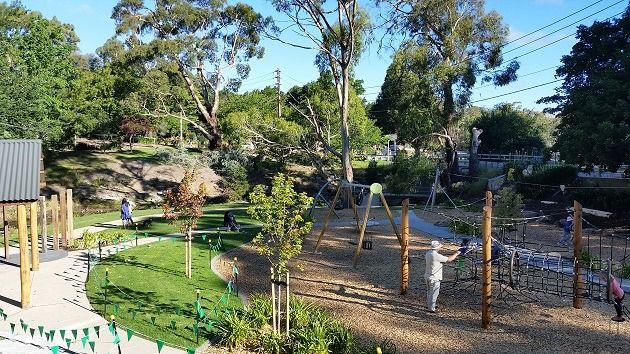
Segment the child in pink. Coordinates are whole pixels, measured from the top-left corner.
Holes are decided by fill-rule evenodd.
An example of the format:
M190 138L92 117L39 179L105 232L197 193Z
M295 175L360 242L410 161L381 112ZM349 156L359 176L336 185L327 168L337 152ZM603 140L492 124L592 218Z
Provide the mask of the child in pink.
M622 302L625 294L624 290L620 286L620 285L613 275L608 278L608 273L604 271L604 279L608 280L610 285L608 289L609 295L613 301L617 316L612 318L615 321L624 321L622 310L623 306L622 307Z

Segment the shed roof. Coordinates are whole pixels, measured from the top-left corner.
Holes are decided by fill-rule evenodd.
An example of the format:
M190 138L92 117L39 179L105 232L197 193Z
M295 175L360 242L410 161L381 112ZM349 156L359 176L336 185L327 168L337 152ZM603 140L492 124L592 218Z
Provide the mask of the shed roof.
M40 170L41 148L42 144L41 140L0 140L0 204L11 203L24 203L36 201L40 193Z

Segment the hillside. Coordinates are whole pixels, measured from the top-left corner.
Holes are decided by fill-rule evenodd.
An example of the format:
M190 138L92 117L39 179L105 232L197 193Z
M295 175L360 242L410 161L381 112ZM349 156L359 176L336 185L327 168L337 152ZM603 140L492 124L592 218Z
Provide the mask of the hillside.
M44 162L45 168L46 192L53 192L65 188L72 188L76 198L80 200L120 200L125 197L147 202L159 202L163 192L181 180L186 170L185 164L165 161L164 156L175 149L164 147L155 148L143 146L139 146L130 151L127 147L123 150L106 152L90 151L80 151L64 152L45 158ZM198 175L195 188L202 182L206 184L209 197L215 197L220 195L221 191L217 184L221 178L211 168L197 168ZM193 157L195 152L188 152Z

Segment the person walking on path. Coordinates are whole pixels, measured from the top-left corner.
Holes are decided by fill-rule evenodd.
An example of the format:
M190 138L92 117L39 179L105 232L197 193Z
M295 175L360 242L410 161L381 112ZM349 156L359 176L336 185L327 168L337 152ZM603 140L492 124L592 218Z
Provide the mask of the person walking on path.
M133 224L132 215L132 211L131 206L127 199L123 198L121 205L121 217L123 228L132 224Z
M453 261L462 253L466 253L467 249L467 246L462 247L456 252L448 257L437 252L443 245L438 241L435 240L431 242L431 249L426 252L425 258L426 264L424 277L427 289L427 308L429 312L436 313L436 303L438 298L442 277L443 263Z
M571 234L573 226L573 219L571 214L569 213L567 217L563 223L563 234L557 244L559 246L564 246L568 245L568 244L571 239Z

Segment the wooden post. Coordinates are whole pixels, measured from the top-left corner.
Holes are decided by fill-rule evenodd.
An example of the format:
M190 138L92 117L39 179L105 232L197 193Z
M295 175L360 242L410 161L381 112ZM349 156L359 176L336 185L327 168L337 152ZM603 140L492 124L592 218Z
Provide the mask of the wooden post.
M188 264L189 260L188 253L189 255L188 248L188 240L189 228L186 232L185 236L184 234L185 250L185 276L188 277L188 271L189 269Z
M46 254L47 251L47 217L46 200L46 196L40 196L39 201L39 211L41 231L41 251Z
M73 206L73 193L72 189L66 189L66 208L67 214L66 218L67 222L67 241L68 245L71 245L74 237L74 229Z
M191 278L192 278L192 232L193 231L189 230L188 239L188 264L189 267L188 272L188 277Z
M402 207L401 224L402 232L401 255L401 277L400 294L405 295L408 289L409 283L409 261L408 254L409 226L409 199L407 198L402 201Z
M486 202L485 200L486 204L485 205L489 207L492 207L493 205L493 199L492 201L493 196L491 191L486 191L486 196L485 194Z
M482 325L484 329L489 329L491 322L491 313L492 291L491 277L492 273L491 264L491 248L492 240L491 242L492 212L492 207L488 206L483 207L482 244L483 261L482 274Z
M271 278L272 296L271 300L272 304L272 319L273 331L275 332L277 331L276 322L276 304L275 299L276 301L275 290L275 276L274 272L273 267L270 268L271 272Z
M380 200L384 207L389 220L391 224L399 242L402 246L402 239L394 220L393 216L386 200L383 194L379 193Z
M583 306L583 302L580 293L580 286L583 281L580 267L581 269L582 235L582 205L578 202L574 200L573 237L574 260L573 281L573 307L580 310Z
M37 209L37 202L33 202L30 206L30 224L31 244L32 270L35 271L39 270L39 250L38 233L37 220L38 216Z
M315 251L317 252L324 234L327 230L328 224L333 211L336 204L340 196L343 187L345 182L341 181L334 198L332 203L326 216L323 223L322 230L319 236L316 244Z
M53 236L53 250L59 250L59 234L60 230L59 223L59 210L58 195L51 195L51 217Z
M352 195L352 190L350 186L348 189L349 193L351 206L353 210L355 218L357 229L357 231L360 231L360 224L359 217L356 205L354 199Z
M3 231L4 249L5 259L7 259L9 255L9 234L8 221L6 221L6 210L5 206L2 207L3 217Z
M64 189L59 195L59 200L60 214L59 212L60 225L61 243L63 248L67 248L68 244L68 240L67 229L68 231L67 222L67 214L66 193Z
M20 269L21 291L21 307L25 309L30 307L30 293L31 289L30 278L30 266L28 250L27 218L25 205L17 205L17 222L19 243L20 259Z
M353 260L353 266L356 268L357 263L360 255L362 244L366 229L369 218L369 213L373 195L371 190L368 197L366 209L363 222L361 226L361 230L359 235L359 239L356 246L355 253Z

